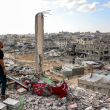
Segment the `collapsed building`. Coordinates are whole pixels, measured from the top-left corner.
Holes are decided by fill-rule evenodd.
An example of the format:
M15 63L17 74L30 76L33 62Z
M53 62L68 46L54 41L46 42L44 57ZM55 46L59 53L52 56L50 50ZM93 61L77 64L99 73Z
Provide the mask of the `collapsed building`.
M81 56L84 58L86 57L91 58L97 61L104 59L102 60L106 61L110 61L110 45L106 43L106 44L102 42L101 42L98 40L96 40L90 37L83 37L75 40L79 43L77 45L76 43L76 48L75 49L76 55Z
M83 67L79 65L67 64L69 65L64 65L57 67L52 67L50 68L50 72L58 76L67 77L73 76L76 75L83 75L84 73L84 67Z
M107 95L110 96L110 86L109 88L110 84L110 72L98 71L94 71L94 72L82 77L78 79L78 86L83 88L88 89L102 93Z

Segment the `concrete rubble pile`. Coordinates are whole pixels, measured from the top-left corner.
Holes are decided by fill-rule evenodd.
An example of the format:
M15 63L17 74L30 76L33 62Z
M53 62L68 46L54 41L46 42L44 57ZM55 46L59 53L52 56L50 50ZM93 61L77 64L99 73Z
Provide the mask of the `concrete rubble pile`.
M110 71L110 64L108 64L104 66L105 69Z
M68 65L64 65L57 67L50 67L50 72L58 76L67 77L73 76L76 75L83 75L84 73L84 67L79 65L73 64L75 65L71 64L66 64Z
M10 96L8 99L4 100L5 101L0 100L0 104L1 106L0 110L9 110L6 108L9 108L11 110L17 110L17 108L21 106L20 100L22 100L24 101L24 105L22 110L110 110L110 100L108 96L104 94L102 94L98 92L94 92L90 90L81 88L79 87L68 84L63 80L64 81L59 81L55 82L55 81L51 76L47 76L43 73L39 74L36 73L36 75L20 75L19 81L12 77L7 75L7 77L12 79L17 83L11 89L7 88L7 94L11 95ZM23 72L24 73L26 68L30 67L28 66L30 65L26 65L22 66L22 69L25 68ZM16 68L20 66L15 66L15 68ZM18 71L18 74L20 74L20 71ZM8 72L10 71L11 73L11 70L8 70ZM13 69L12 73L14 71ZM11 103L12 102L14 103Z
M35 73L35 69L30 65L22 65L18 63L15 64L14 61L10 60L4 60L5 65L6 69L8 72L9 73L13 73L11 74L17 75L26 73L31 74Z
M56 57L60 56L60 52L56 50L50 50L52 51L45 52L44 55L47 55L51 57L51 56Z
M110 91L109 93L110 90L110 86L109 88L110 84L110 72L109 71L105 72L106 71L99 71L97 70L92 73L93 74L90 73L78 79L78 86L84 88L84 89L88 89L99 92L103 94L103 93L109 96L110 96ZM91 76L92 74L92 78Z
M110 98L107 102L105 99L107 99L107 96L103 94L97 92L93 92L93 91L81 88L76 86L76 87L72 85L68 85L69 88L68 91L70 94L61 98L57 95L56 94L52 94L52 95L48 97L40 96L34 94L34 95L30 92L25 93L27 94L21 94L21 95L16 92L18 91L14 90L16 89L10 90L8 88L7 93L11 95L10 96L11 99L7 99L9 100L13 99L18 100L24 100L24 105L23 110L109 110L110 108ZM74 95L72 95L72 93L73 92ZM70 90L72 91L71 93ZM0 103L2 103L1 101ZM5 110L4 108L3 110Z

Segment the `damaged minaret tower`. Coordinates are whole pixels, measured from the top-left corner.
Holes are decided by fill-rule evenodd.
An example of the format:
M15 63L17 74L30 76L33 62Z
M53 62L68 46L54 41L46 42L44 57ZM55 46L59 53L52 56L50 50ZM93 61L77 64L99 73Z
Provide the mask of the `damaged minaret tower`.
M36 71L37 73L42 72L43 72L43 43L44 39L43 41L44 37L44 18L43 13L38 13L37 15L36 13L35 20L35 52L36 66Z

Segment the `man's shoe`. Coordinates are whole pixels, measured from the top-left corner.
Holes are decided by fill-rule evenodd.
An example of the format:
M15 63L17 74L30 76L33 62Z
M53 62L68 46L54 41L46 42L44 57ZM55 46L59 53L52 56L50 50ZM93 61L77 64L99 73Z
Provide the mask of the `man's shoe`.
M1 95L1 99L4 100L8 98L10 96L8 95Z
M5 95L5 99L7 99L9 96L10 95Z
M1 97L1 100L5 100L5 96L3 94Z

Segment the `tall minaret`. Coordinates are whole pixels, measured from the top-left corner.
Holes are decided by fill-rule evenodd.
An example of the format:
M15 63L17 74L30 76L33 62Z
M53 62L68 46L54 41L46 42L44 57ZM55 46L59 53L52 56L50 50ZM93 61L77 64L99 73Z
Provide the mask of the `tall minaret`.
M43 13L38 13L37 15L36 13L35 20L35 53L36 67L36 72L43 72L43 48L44 34L44 18Z

